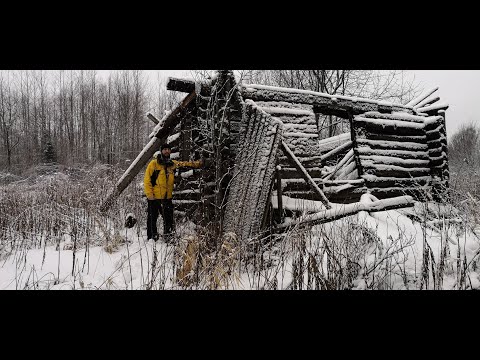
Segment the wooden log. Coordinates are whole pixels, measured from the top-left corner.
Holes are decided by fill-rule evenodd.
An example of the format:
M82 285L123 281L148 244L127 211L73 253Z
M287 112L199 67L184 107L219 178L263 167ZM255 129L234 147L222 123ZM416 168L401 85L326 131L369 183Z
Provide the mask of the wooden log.
M328 209L332 208L331 207L330 203L324 194L317 185L312 179L306 170L299 161L297 157L293 153L283 139L281 142L281 146L286 156L290 158L291 162L297 169L304 178L305 180L320 197L322 202L326 207Z
M440 97L436 96L437 97L427 98L418 104L413 107L415 110L422 107L432 104L440 100Z
M378 111L381 107L383 112L387 107L389 112L399 112L401 111L413 114L413 108L398 104L387 105L383 103L379 106L379 102L373 100L336 95L332 95L310 91L259 85L243 85L240 90L242 95L245 99L251 99L255 101L261 101L272 102L270 101L307 104L316 106L317 111L324 114L329 111L338 111L338 114L329 113L328 115L336 115L348 119L348 110L355 115L364 113L368 111Z
M282 231L287 228L294 226L298 226L307 225L311 226L336 220L348 216L353 215L361 211L374 212L390 210L414 206L414 199L410 196L401 196L393 198L375 201L368 203L357 203L345 205L339 208L325 210L318 213L306 215L297 220L285 222L279 225L274 229Z
M340 172L338 172L335 178L336 179L340 180L343 179L347 179L347 176L357 169L356 162L354 161L354 157L351 158L351 159L344 168L342 168Z
M361 163L359 156L357 139L360 137L360 134L364 133L364 129L360 129L359 124L357 124L354 120L354 115L350 111L349 115L350 129L351 129L350 133L351 135L352 147L354 154L354 159L356 166L357 176L359 177L363 174L364 170Z
M408 143L415 142L419 144L425 144L426 140L426 134L418 135L396 135L400 132L397 131L397 134L388 134L382 133L365 131L357 136L357 139L365 139L377 141L382 141L403 142Z
M435 87L431 89L417 97L413 99L409 102L406 105L406 106L413 107L418 104L425 99L431 95L439 89L439 87Z
M181 120L185 109L195 98L195 93L193 92L186 96L176 109L175 108L156 131L154 136L144 148L118 181L113 189L109 193L100 208L100 212L105 212L108 210L115 200L132 181L138 173L151 159L153 155L165 141L165 140L169 134Z
M425 124L425 117L411 114L404 113L400 113L388 114L377 112L366 112L368 113L361 114L360 117L379 120L386 122L391 121L396 121L402 123L416 123L420 125Z
M353 158L354 154L354 153L353 149L350 149L344 157L337 164L332 172L325 177L325 181L330 179L345 165Z
M166 85L167 90L189 93L195 92L196 88L195 81L186 79L182 79L171 77L169 77L167 81L167 87ZM201 85L201 95L206 96L210 95L211 87L210 85L203 83Z
M375 155L360 155L360 160L365 168L367 164L376 165L393 165L400 166L404 168L428 167L429 163L429 159L413 159L409 158L405 159L400 158L391 156Z
M282 170L281 166L277 166L276 169L277 192L278 204L278 222L282 224L284 219L283 214L282 189L282 185L281 170Z
M323 155L320 156L320 160L323 162L325 162L332 159L333 158L344 151L352 147L352 141L347 141L347 142L336 148Z
M411 159L424 160L428 160L429 156L429 150L421 151L392 150L387 150L373 149L369 147L363 146L358 146L358 152L360 156L367 156L371 155L376 156L376 155L381 156L391 156L403 159Z
M424 143L412 142L386 141L372 140L371 139L357 138L357 141L359 148L363 146L372 148L373 149L384 149L390 151L390 150L409 151L407 152L414 151L424 151L428 149L428 145Z
M370 164L364 164L364 174L368 174L375 175L381 177L391 177L406 178L423 176L427 176L430 172L430 168L407 168L399 166L389 165L382 165L378 164L374 165Z
M408 136L420 136L424 135L424 124L402 122L393 120L383 122L382 120L363 118L357 116L354 120L355 126L363 129L369 132L374 133L380 134L395 135L400 134Z
M444 103L440 104L436 104L420 108L417 109L417 112L422 113L428 113L440 110L447 110L449 107L449 105Z
M159 122L159 121L152 113L148 112L146 115L148 119L150 119L156 126Z
M362 179L363 178L367 187L369 188L381 188L404 187L419 186L423 186L427 184L431 181L431 176L427 176L412 178L406 178L384 177L380 177L372 175L363 175Z

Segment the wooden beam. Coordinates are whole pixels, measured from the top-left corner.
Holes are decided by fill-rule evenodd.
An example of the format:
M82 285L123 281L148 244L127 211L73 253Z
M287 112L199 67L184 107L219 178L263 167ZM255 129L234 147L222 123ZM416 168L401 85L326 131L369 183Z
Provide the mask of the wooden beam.
M189 93L196 91L195 81L186 79L182 79L170 77L169 76L167 84L167 90L182 92ZM201 95L205 95L210 94L211 87L207 84L201 84Z
M422 94L416 98L413 99L408 103L405 105L413 107L421 102L439 89L439 87L435 87L424 93Z
M278 165L276 168L276 174L277 188L278 208L279 215L278 219L279 223L283 223L284 220L283 213L282 190L281 173L282 168Z
M331 209L331 205L323 192L313 180L306 170L302 165L298 159L293 153L286 143L282 139L281 143L282 149L285 154L290 161L297 169L304 179L319 196L322 202L326 207L327 209Z
M152 113L148 112L146 115L148 119L149 119L157 125L159 122L159 121Z
M191 80L169 77L167 81L167 90L183 92L190 93L194 91L195 91L195 82Z
M405 112L411 114L415 113L411 107L398 104L394 104L388 105L379 103L370 99L352 98L345 96L338 96L315 92L295 89L273 87L258 85L245 85L240 88L243 99L251 99L255 101L282 101L296 103L310 104L316 106L315 109L322 113L326 113L344 118L347 114L345 112L350 112L354 115L356 115L371 111L384 112Z
M172 112L165 120L156 131L155 135L140 153L116 184L114 188L111 190L106 199L100 208L101 213L107 211L116 199L131 182L142 168L146 165L153 155L165 141L169 134L182 119L182 114L188 105L195 97L195 92L192 92L184 98L184 99Z
M341 208L325 210L314 214L304 216L297 221L292 221L281 224L274 229L277 231L282 231L288 227L306 225L315 225L332 221L351 215L355 214L361 211L374 212L410 207L414 206L414 199L410 196L400 196L398 197L375 201L367 204L365 203L355 203L342 206Z

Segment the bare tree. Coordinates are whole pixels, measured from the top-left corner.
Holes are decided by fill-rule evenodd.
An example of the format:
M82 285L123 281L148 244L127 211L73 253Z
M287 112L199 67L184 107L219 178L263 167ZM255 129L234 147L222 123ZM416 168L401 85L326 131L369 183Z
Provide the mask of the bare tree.
M451 138L448 145L448 151L450 162L453 166L466 166L475 170L480 164L480 128L472 122L468 124L463 124L460 128Z

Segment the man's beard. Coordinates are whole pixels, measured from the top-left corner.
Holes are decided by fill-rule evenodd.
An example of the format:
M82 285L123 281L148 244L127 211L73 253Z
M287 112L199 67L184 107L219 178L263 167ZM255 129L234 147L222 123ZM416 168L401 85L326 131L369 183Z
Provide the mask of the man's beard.
M174 161L170 160L170 155L166 156L162 154L161 163L167 166L167 167L172 166L173 166L173 162Z

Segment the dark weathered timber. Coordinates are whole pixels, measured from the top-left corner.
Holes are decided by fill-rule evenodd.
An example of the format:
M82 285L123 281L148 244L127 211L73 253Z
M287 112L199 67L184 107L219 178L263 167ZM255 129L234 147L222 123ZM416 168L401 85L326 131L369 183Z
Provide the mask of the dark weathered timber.
M362 131L362 134L357 134L357 138L366 138L370 140L392 141L397 142L414 142L420 144L425 144L426 140L425 132L423 135L401 135L400 136L401 132L397 130L397 134L387 134L380 132L381 133L376 132Z
M349 118L351 133L351 139L353 151L354 155L353 155L356 166L357 171L358 173L358 177L362 176L364 172L364 170L359 157L358 146L357 140L361 135L363 133L363 129L355 122L354 115L352 112L349 112Z
M430 168L409 168L409 169L398 167L394 169L388 168L382 168L378 166L370 165L364 165L364 174L369 175L367 174L374 175L380 177L387 177L406 178L415 177L428 176L430 172Z
M387 150L383 148L378 150L378 148L374 149L367 147L359 146L358 151L360 156L367 156L371 155L376 156L390 156L399 158L404 159L427 160L429 159L429 154L431 153L426 150L424 151L405 151Z
M400 126L387 122L381 125L369 119L356 117L354 121L356 127L360 128L372 133L391 135L395 135L400 134L408 136L420 136L425 135L424 129L415 127L405 126ZM409 124L415 124L414 122Z
M169 76L167 84L167 90L189 93L195 92L196 88L195 81L170 77ZM201 95L206 96L210 95L211 86L207 84L201 84Z
M146 115L148 119L150 119L156 126L159 122L159 121L154 115L149 112Z

